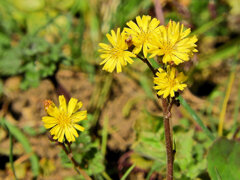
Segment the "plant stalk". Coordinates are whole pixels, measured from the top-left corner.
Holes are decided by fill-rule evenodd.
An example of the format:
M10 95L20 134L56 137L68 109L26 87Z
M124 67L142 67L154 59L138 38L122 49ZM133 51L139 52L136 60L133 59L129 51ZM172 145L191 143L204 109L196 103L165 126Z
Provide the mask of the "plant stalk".
M171 131L170 122L170 115L171 107L172 105L168 103L167 99L162 98L163 112L164 117L164 121L165 139L166 148L167 158L167 180L173 180L173 165L174 159L172 143Z
M78 173L79 173L83 176L85 180L92 180L90 176L88 176L88 175L80 166L74 158L72 152L71 154L71 149L69 145L69 149L68 151L64 143L59 143L59 144L62 148L66 154L73 164Z
M146 63L148 67L149 67L155 77L155 73L158 71L156 70L155 70L151 64L148 60L148 59L142 57L138 55L136 56L145 63Z
M163 111L164 119L164 123L165 139L167 158L167 180L173 180L173 167L174 157L172 139L170 123L171 109L174 102L168 102L168 100L163 98L161 98L162 100ZM138 58L148 65L154 76L156 76L156 74L157 70L155 70L149 61L145 58L143 58L137 55ZM160 99L160 98L157 94L157 98Z

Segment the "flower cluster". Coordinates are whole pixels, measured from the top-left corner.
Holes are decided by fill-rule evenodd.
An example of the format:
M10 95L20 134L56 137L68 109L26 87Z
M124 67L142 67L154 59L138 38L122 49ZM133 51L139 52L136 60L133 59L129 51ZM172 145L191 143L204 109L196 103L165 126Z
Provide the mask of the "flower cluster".
M58 141L62 143L65 139L69 142L73 142L75 141L75 137L78 137L78 132L75 130L84 131L84 127L80 126L78 123L83 120L87 118L87 111L78 111L82 106L82 102L78 102L78 100L74 98L71 98L67 106L66 101L66 100L62 94L60 97L59 95L59 108L57 108L55 104L50 100L46 100L44 103L45 110L49 116L45 116L41 118L44 123L45 128L50 129L50 132L53 137L53 139Z
M157 57L162 59L162 66L155 75L154 82L158 95L164 98L175 96L175 92L183 90L187 85L183 82L187 79L182 72L178 73L175 66L190 60L194 52L198 52L196 48L197 36L189 36L191 31L190 28L185 29L183 24L177 23L173 21L169 21L168 26L160 25L160 21L155 18L152 19L150 16L143 15L142 18L140 16L136 17L136 22L130 21L125 24L129 27L124 28L121 33L119 27L116 33L112 29L111 34L106 34L107 38L111 45L100 43L100 47L99 52L101 53L100 57L104 60L99 65L104 65L102 69L112 73L116 67L118 73L122 71L122 66L126 66L127 63L132 64L133 58L137 57L148 61L148 58L152 58Z

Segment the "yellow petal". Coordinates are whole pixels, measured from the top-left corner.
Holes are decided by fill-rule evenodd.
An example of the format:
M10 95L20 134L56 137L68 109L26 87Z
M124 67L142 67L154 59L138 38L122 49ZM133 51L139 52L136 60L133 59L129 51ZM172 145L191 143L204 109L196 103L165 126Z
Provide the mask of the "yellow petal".
M51 135L57 135L59 130L60 130L60 126L58 125L54 126L50 131Z
M71 98L68 104L68 115L71 116L76 107L77 103L78 100L75 98Z
M87 118L87 111L79 111L81 112L74 113L71 117L72 122L76 123L77 122L81 121Z
M63 142L64 136L64 130L62 129L61 133L59 135L58 140L59 142Z
M83 130L86 129L78 124L74 124L74 126L77 130L81 131L85 131Z
M56 106L53 102L48 100L49 101L45 101L44 107L45 106L46 113L47 112L50 116L57 117L58 116L59 112L58 108ZM49 102L50 103L47 103L45 102Z
M70 133L67 127L65 127L64 132L65 130L65 135L68 142L71 142L72 141Z
M108 45L104 43L99 43L99 46L104 49L107 49L108 50L112 48Z
M134 54L138 54L141 50L142 49L142 45L139 46L134 48L133 51Z
M78 137L79 136L77 132L74 127L71 127L70 130L75 137Z
M143 53L145 58L147 58L147 55L148 49L146 44L144 44L143 47Z
M131 27L130 28L138 33L142 33L141 32L138 26L132 21L131 21L127 23L127 26Z
M47 130L48 129L53 127L57 124L55 123L45 123L44 126Z
M116 45L116 43L112 36L109 34L106 35L106 36L109 42L114 46Z
M59 104L59 109L64 111L65 113L67 110L66 100L65 97L62 95L60 95L59 98L59 102L60 106Z
M42 121L45 123L57 123L58 121L55 117L45 116L43 118L42 116Z
M81 109L82 105L83 105L81 101L79 102L78 102L73 112L74 113L80 109Z

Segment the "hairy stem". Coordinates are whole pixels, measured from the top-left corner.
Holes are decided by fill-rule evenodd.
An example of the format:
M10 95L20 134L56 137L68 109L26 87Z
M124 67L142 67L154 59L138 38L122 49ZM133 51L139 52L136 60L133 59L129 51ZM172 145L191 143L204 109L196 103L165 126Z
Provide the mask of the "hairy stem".
M86 180L92 180L91 177L90 178L87 174L80 166L74 158L72 152L71 154L71 150L70 145L68 145L69 149L68 151L64 143L59 143L59 144L62 148L66 154L73 164L78 173L80 173L85 179Z
M165 136L165 140L167 156L167 180L173 180L173 168L174 156L172 142L170 122L171 110L174 101L168 102L168 100L160 97L160 96L156 95L158 99L162 99L163 112L164 118L164 124ZM137 55L138 58L148 65L154 76L156 76L156 71L151 64L146 58L142 58L141 56Z
M171 109L172 105L171 103L168 103L167 99L162 98L163 111L164 119L165 138L166 149L167 155L167 180L173 180L173 163L174 159L172 143L171 131L170 122Z

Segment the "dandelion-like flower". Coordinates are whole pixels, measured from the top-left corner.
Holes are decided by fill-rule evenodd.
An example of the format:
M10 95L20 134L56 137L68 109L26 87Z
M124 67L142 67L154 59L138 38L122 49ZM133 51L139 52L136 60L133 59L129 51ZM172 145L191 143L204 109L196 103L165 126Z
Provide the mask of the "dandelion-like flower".
M132 64L133 62L132 57L137 57L132 52L128 51L128 46L126 42L125 43L126 37L124 33L120 33L120 28L118 28L116 34L112 29L111 34L112 35L108 34L106 36L111 44L111 45L106 44L102 43L99 43L99 46L103 49L99 49L99 52L102 53L100 56L103 60L104 59L100 64L100 65L104 64L103 69L109 72L113 72L113 71L115 68L116 67L118 73L122 71L122 66L126 66L128 62L129 63Z
M74 98L71 98L67 106L65 96L61 95L59 97L59 108L56 107L54 103L50 100L46 100L44 104L45 108L46 111L49 116L45 116L41 118L44 123L45 128L50 129L50 132L53 137L53 139L57 140L62 143L64 140L64 136L68 142L73 142L75 141L75 137L78 137L78 132L75 130L84 131L84 127L80 126L78 123L83 120L87 118L87 111L78 111L82 106L82 102L78 102L78 100Z
M163 63L172 63L172 62L177 65L186 61L188 61L193 54L195 52L199 52L194 48L198 45L194 44L197 42L197 36L187 37L190 33L191 32L190 28L184 31L184 26L179 23L173 22L175 21L170 21L168 25L168 26L164 27L160 29L160 35L156 36L153 40L151 46L150 44L149 53L151 53L150 59L151 58L157 55L159 56L163 56L163 60L162 58Z
M154 85L155 83L154 89L158 91L157 94L160 96L164 95L163 96L163 98L167 98L168 96L173 97L175 96L175 92L180 90L182 91L187 85L183 83L187 78L182 72L180 73L176 76L176 68L168 66L167 67L167 71L166 71L161 68L158 69L159 72L156 73L157 78L156 76L154 79Z
M145 59L147 56L149 44L151 43L153 36L159 34L159 32L161 27L159 26L160 22L160 21L155 18L154 17L151 21L151 16L149 16L143 15L142 18L139 16L136 17L136 23L132 22L134 21L129 21L126 25L130 28L124 28L124 30L132 39L133 45L136 47L133 49L133 53L138 54L143 48L143 52Z

